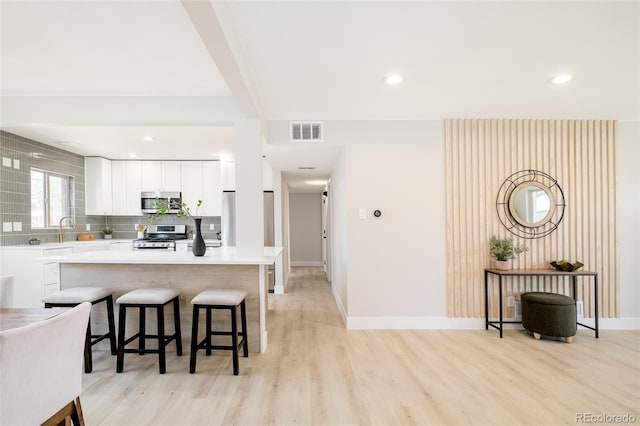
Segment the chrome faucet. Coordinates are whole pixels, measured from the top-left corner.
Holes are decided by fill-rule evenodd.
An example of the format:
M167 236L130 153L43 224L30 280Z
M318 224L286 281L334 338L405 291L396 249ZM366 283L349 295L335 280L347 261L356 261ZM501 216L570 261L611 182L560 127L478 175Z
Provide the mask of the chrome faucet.
M71 226L71 228L75 230L76 228L73 218L69 216L65 216L60 219L59 224L59 232L58 239L59 243L63 243L64 239L62 224L65 219L69 219Z

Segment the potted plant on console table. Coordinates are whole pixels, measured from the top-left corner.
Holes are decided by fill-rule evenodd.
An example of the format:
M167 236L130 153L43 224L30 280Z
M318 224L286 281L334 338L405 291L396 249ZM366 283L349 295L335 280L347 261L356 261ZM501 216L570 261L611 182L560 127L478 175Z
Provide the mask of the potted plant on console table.
M179 203L175 201L167 202L156 199L153 203L153 207L157 209L157 212L150 215L147 222L158 221L171 210L175 210L177 217L189 218L194 220L195 228L195 234L192 246L192 251L195 256L203 256L206 252L206 245L203 237L201 231L202 218L197 216L198 212L198 208L202 205L202 200L197 200L196 211L196 216L192 215L189 208L186 203Z
M495 269L504 270L511 270L509 260L514 258L523 252L528 251L528 248L523 244L514 244L513 238L506 238L502 239L495 236L495 235L490 238L490 255L495 258Z

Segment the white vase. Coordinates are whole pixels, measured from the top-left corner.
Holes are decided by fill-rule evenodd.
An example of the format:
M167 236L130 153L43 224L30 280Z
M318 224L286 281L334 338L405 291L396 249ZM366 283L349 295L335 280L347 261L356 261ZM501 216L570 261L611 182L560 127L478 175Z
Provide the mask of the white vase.
M510 270L511 268L510 261L508 260L503 261L497 260L495 260L495 269L500 270Z

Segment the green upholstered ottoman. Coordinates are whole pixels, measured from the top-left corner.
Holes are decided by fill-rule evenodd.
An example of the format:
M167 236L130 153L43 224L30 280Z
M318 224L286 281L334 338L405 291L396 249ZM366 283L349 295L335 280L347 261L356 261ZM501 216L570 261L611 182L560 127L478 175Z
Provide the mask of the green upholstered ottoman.
M541 335L557 337L564 337L567 343L571 343L571 337L576 334L577 326L577 322L575 301L571 298L562 294L539 292L524 293L521 297L522 319L523 327L527 330L533 332L534 339L540 339Z

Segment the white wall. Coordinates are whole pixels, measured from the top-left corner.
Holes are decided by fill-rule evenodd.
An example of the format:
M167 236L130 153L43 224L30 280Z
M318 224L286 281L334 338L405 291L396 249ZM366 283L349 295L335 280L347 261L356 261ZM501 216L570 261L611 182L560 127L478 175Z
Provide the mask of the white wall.
M619 268L620 300L620 318L626 318L634 317L640 318L640 179L640 122L620 122L619 126L618 177L618 198Z
M291 261L291 266L322 266L322 193L290 193L289 200L289 206Z
M332 175L333 227L332 255L334 268L332 282L335 297L349 328L431 328L448 327L447 323L464 324L460 320L446 319L445 202L444 140L442 121L403 121L325 122L325 134L328 144L343 145L344 149L335 165ZM620 312L622 317L640 317L639 295L640 264L637 260L640 252L640 167L640 123L619 123L619 224ZM357 219L360 207L367 209L367 220ZM474 319L466 323L470 327L478 327L482 320ZM382 217L376 220L372 215L374 209L382 210ZM281 134L286 137L286 122L282 122ZM280 127L277 121L271 128Z
M346 145L347 203L349 282L348 311L350 325L358 327L359 318L365 321L385 321L390 317L437 317L446 315L445 206L445 183L443 134L441 121L380 121L376 122L346 122L332 123L325 133L343 139ZM366 220L359 219L360 208L366 208ZM378 208L383 215L376 219L372 212Z
M346 171L346 153L343 148L333 168L329 194L332 226L331 231L331 277L332 289L344 322L347 323L347 315L346 308L348 305L348 283L347 279L348 273L348 253L347 198Z

